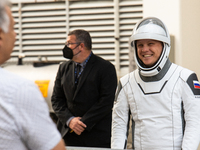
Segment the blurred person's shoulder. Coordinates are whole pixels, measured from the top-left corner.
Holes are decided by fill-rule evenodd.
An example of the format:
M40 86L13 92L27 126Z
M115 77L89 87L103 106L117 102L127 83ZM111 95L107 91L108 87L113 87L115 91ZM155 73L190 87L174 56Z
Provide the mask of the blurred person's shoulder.
M12 90L12 89L16 89L20 87L24 87L26 85L32 86L36 86L33 81L27 79L18 75L8 71L0 67L0 86L1 84L0 88L6 88Z

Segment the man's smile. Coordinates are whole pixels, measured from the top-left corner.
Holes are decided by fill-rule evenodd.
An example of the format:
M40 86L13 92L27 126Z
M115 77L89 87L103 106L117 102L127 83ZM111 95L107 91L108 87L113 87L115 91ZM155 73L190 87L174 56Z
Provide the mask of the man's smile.
M151 57L153 54L149 55L144 55L142 56L146 58L147 57Z

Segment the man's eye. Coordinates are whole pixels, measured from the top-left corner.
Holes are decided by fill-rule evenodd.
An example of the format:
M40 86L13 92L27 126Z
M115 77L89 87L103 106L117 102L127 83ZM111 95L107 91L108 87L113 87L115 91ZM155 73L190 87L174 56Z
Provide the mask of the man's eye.
M147 45L153 45L155 43L150 43Z
M71 43L66 43L67 46L71 45Z

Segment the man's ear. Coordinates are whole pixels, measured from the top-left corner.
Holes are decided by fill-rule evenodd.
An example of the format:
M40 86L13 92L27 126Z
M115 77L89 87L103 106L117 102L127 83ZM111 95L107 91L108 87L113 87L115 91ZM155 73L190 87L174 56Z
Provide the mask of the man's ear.
M81 43L80 45L83 50L85 47L84 43Z

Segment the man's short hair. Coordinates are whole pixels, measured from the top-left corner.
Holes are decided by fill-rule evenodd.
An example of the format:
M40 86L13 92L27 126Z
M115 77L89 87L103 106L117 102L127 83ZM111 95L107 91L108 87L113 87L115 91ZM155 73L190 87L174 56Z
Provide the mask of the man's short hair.
M84 43L85 47L89 50L93 49L92 48L92 42L91 37L88 31L83 30L79 29L75 30L74 30L69 33L68 36L73 35L75 35L77 40L77 42L81 42Z
M4 33L8 32L9 28L10 20L8 15L6 11L6 6L10 7L11 5L10 1L8 0L0 0L0 28L4 31L2 32L6 32Z

